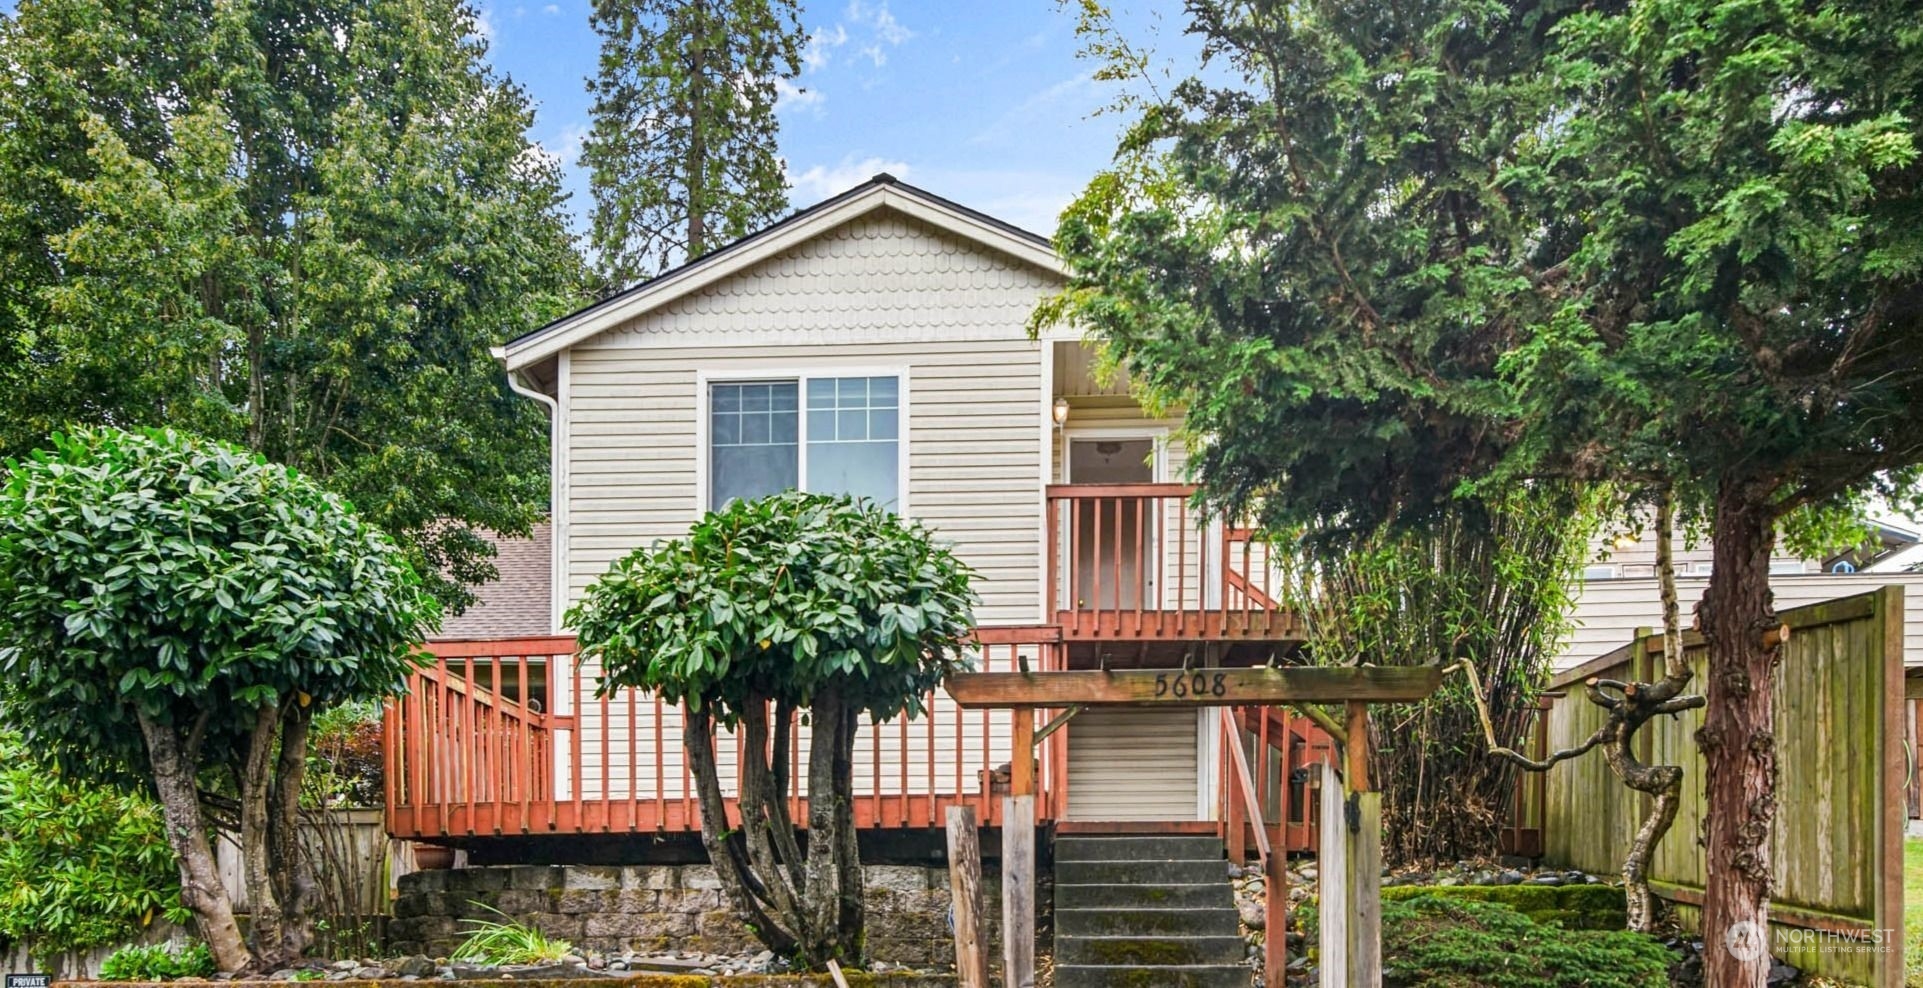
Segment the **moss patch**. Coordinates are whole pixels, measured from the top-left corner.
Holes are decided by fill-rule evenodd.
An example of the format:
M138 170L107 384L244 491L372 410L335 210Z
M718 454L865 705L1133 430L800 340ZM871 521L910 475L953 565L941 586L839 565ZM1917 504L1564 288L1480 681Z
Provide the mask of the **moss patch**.
M1384 902L1398 902L1430 897L1453 901L1489 902L1506 906L1537 923L1556 923L1568 929L1593 930L1620 930L1626 925L1626 902L1622 889L1607 885L1540 886L1519 884L1508 886L1397 886L1381 889Z
M1625 931L1572 930L1535 922L1510 907L1469 896L1404 893L1389 901L1386 888L1383 909L1383 949L1385 970L1395 972L1397 984L1419 988L1667 988L1671 952L1653 938ZM1314 942L1313 915L1306 916L1310 941Z

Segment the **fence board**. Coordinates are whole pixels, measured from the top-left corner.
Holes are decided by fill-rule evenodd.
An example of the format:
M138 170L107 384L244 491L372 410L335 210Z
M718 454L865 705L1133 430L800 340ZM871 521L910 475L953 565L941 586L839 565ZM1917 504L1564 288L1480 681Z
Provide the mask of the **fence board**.
M1776 950L1807 971L1878 986L1901 984L1901 947L1865 943L1861 949L1839 949L1836 941L1796 943L1785 927L1864 933L1901 929L1901 832L1906 817L1902 647L1903 587L1892 586L1867 594L1786 610L1781 616L1795 631L1783 650L1777 673L1775 731L1779 762L1778 809L1772 839L1774 877L1773 920L1779 924ZM1546 778L1545 861L1604 875L1616 873L1644 810L1643 799L1622 786L1597 755L1559 764ZM1704 714L1693 711L1652 721L1644 730L1653 760L1685 767L1684 792L1675 824L1653 857L1649 877L1686 923L1693 923L1705 879L1705 854L1698 840L1706 807L1703 758L1694 738ZM1579 683L1588 676L1625 680L1640 677L1639 660L1661 654L1661 637L1651 635L1590 662L1552 684L1567 693L1550 707L1547 733L1550 749L1571 746L1592 733L1604 717L1583 695ZM1694 633L1685 636L1685 655L1696 675L1693 689L1707 689L1706 647Z

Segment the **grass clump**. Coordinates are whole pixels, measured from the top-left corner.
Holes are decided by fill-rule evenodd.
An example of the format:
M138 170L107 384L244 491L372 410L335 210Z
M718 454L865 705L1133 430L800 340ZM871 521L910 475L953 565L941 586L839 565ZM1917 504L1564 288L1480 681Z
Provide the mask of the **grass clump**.
M1650 937L1625 931L1569 930L1555 923L1538 923L1505 904L1461 896L1410 893L1393 900L1384 893L1383 926L1384 984L1413 988L1668 988L1668 968L1674 958L1668 949ZM1312 944L1316 935L1314 911L1304 908L1305 928Z
M452 960L491 965L557 963L573 952L573 945L567 941L549 938L538 929L515 920L485 903L469 902L496 915L499 919L466 919L462 922L470 927L467 937L451 956Z
M1923 988L1923 839L1905 839L1904 850L1904 870L1905 932L1904 937L1906 984L1909 988Z
M206 978L215 973L216 965L210 950L205 943L196 942L183 948L165 944L121 947L104 960L100 969L100 979L104 981L163 981L189 977Z
M1537 923L1554 922L1568 929L1595 930L1621 930L1627 925L1625 895L1620 887L1600 884L1592 885L1543 886L1519 884L1507 886L1396 886L1382 889L1383 901L1404 901L1424 896L1495 903L1508 906Z

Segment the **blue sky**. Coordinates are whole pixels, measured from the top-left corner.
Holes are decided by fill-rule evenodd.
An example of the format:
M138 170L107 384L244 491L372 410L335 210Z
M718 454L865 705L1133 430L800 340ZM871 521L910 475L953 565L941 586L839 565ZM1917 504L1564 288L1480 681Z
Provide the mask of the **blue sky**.
M803 3L802 23L809 36L805 69L779 108L780 145L793 186L791 201L798 208L850 187L880 170L1021 226L1048 233L1060 208L1109 160L1120 118L1092 115L1112 94L1090 77L1093 65L1076 57L1075 13L1049 0L976 0L972 2L830 1ZM584 79L594 68L599 42L588 25L588 0L475 0L494 64L526 88L539 105L531 137L564 160L577 224L591 205L575 159L590 118ZM1179 29L1148 11L1117 4L1117 17L1133 39L1158 26L1164 42L1179 42Z

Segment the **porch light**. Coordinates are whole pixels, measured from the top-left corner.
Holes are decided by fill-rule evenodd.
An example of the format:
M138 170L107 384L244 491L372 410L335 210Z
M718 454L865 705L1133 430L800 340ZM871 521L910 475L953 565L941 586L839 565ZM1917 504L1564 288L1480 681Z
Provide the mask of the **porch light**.
M1053 403L1051 412L1054 423L1058 426L1064 426L1069 416L1070 405L1065 397L1057 397Z

